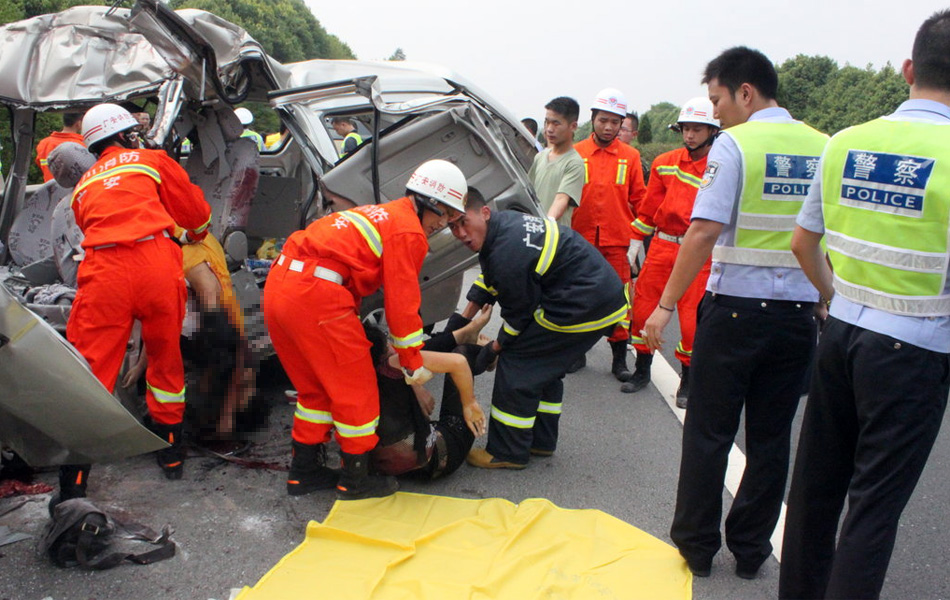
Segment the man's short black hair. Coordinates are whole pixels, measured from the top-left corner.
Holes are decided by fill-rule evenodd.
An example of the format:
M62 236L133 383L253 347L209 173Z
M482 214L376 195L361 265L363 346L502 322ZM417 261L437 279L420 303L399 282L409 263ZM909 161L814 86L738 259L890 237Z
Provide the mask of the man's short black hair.
M629 112L631 113L627 113L626 118L630 118L633 122L636 130L639 126L639 117L637 112Z
M749 83L758 90L761 95L768 99L775 99L777 94L778 78L774 65L762 52L742 46L728 49L707 64L701 83L708 84L715 78L719 84L729 89L730 93L734 98L736 92L743 83Z
M538 123L535 119L531 118L524 118L520 121L523 125L529 132L533 136L538 136Z
M63 113L63 123L65 127L72 127L82 119L84 115L84 112L71 111Z
M464 203L465 210L478 210L482 207L487 205L487 202L483 195L475 188L469 187Z
M545 105L545 110L550 110L564 117L569 123L576 122L579 116L579 105L577 101L569 97L558 97L553 99Z
M921 88L941 90L946 91L950 90L950 9L936 12L922 24L917 33L913 47L912 56L915 84Z

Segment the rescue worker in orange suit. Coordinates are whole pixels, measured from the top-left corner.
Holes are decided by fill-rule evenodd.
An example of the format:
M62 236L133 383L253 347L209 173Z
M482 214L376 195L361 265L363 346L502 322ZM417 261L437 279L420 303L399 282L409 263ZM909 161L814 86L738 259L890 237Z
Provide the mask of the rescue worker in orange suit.
M653 355L639 333L651 313L657 308L660 296L672 271L683 237L688 229L694 203L706 166L707 156L721 124L714 116L712 103L707 97L695 97L683 105L676 124L669 127L682 135L684 147L660 155L653 161L647 193L634 224L632 254L636 255L644 238L653 234L654 239L634 288L632 339L637 354L634 374L621 388L622 392L631 393L644 389L650 382ZM699 273L675 307L660 306L667 311L677 310L680 324L681 340L674 353L682 365L681 381L676 394L676 407L686 408L689 381L688 376L696 323L697 308L704 293L712 262L708 259Z
M589 138L575 144L575 148L585 162L585 183L578 208L574 211L571 226L600 251L617 273L625 286L630 283L634 256L629 251L634 238L632 225L640 204L646 193L639 152L627 144L621 142L618 135L628 110L626 98L619 90L608 88L600 91L591 106L593 132ZM608 339L612 352L611 372L620 382L626 382L632 375L628 369L626 359L629 330L619 324ZM568 371L574 372L584 364L583 358Z
M78 291L67 325L67 338L86 359L93 373L109 391L114 388L135 318L142 322L142 336L148 357L146 400L153 431L171 445L157 453L157 461L168 479L181 479L184 470L181 434L185 395L184 371L178 343L185 311L185 289L179 241L172 238L176 222L186 230L180 243L198 242L206 235L212 212L200 188L192 184L183 168L163 151L139 149L137 137L130 131L139 124L125 108L109 103L94 106L83 118L82 131L87 148L99 159L76 186L71 202L76 221L83 233L84 257L78 270ZM64 467L60 472L61 499L84 496L88 465Z
M418 278L429 247L427 238L461 216L468 183L457 166L443 160L429 160L418 167L409 180L405 197L384 204L362 206L325 216L288 238L266 281L263 301L265 318L276 353L299 395L292 430L293 455L287 485L288 495L300 495L337 486L337 497L344 500L385 496L397 491L395 478L369 474L369 454L378 442L379 399L370 345L360 321L359 300L383 286L386 318L407 384L423 384L433 376L422 361L423 325L419 312L421 299ZM342 474L326 466L326 444L334 427L342 456Z
M61 131L53 132L48 136L40 141L37 146L35 162L42 172L44 184L54 178L47 161L49 155L56 147L65 142L73 142L85 144L81 132L83 112L73 112L63 113L63 127Z

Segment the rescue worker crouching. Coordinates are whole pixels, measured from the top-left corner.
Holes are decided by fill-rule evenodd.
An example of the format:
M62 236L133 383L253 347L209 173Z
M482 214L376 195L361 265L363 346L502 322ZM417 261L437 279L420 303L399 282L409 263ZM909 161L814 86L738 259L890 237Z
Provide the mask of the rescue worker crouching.
M187 230L180 240L189 244L205 237L212 213L200 188L192 184L183 168L163 151L140 149L136 135L131 130L139 124L125 108L109 103L94 106L83 116L82 131L87 148L99 159L78 182L72 197L72 210L84 237L82 245L85 254L78 271L78 291L67 325L67 339L87 360L93 373L108 390L114 389L134 320L139 318L148 359L146 401L153 431L171 445L157 453L158 462L168 480L182 478L184 457L181 445L185 384L179 340L185 309L185 292L181 248L172 238L176 222ZM89 465L62 467L60 500L84 496Z
M361 206L321 218L288 238L266 281L264 292L264 313L276 353L299 395L292 430L293 455L287 485L288 495L300 495L336 486L339 499L381 497L394 493L398 487L394 478L369 473L369 453L378 442L379 399L370 347L359 317L359 300L384 286L384 307L390 332L407 383L425 383L433 376L422 361L423 325L419 312L421 297L418 280L428 248L428 238L461 215L467 187L466 179L457 166L443 160L429 160L418 167L409 180L405 197L384 204ZM339 474L326 465L326 444L334 427L341 450L343 471Z
M621 392L630 393L642 390L650 383L653 354L644 342L641 332L648 317L659 305L659 298L672 270L682 242L689 225L695 199L707 165L707 156L720 127L720 121L714 115L714 107L708 97L695 97L683 105L676 123L669 128L682 135L683 147L660 155L653 162L647 192L633 226L632 254L638 253L644 238L653 234L654 240L634 287L632 341L636 350L635 370L632 378L621 386ZM675 306L661 306L662 310L678 312L682 340L674 352L682 364L681 381L676 393L676 407L686 408L689 385L689 375L698 304L703 297L712 262L708 259L687 291Z

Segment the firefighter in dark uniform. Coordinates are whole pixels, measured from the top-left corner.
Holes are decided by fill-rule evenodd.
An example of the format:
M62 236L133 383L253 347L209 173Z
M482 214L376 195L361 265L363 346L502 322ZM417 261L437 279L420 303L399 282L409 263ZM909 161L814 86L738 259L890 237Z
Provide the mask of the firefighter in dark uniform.
M623 283L601 254L577 233L548 219L510 211L492 212L478 192L470 188L463 218L450 225L453 234L471 250L478 252L482 273L467 295L469 308L498 302L504 323L497 339L483 348L475 369L498 359L493 392L487 449L473 449L466 460L475 467L520 469L526 466L531 454L548 457L555 452L563 392L563 379L569 367L600 339L626 320L629 304Z

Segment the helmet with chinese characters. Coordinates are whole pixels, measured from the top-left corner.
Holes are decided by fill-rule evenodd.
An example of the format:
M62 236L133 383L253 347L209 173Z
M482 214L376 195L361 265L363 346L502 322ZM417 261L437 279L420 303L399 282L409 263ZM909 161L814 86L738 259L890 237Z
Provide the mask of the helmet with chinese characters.
M411 176L406 186L408 190L415 192L460 212L465 212L463 201L468 190L466 179L461 170L451 162L440 159L434 159L422 163Z
M139 123L128 110L118 105L110 103L104 103L92 107L84 116L82 122L82 133L86 146L89 147L100 141L119 133L137 127Z

